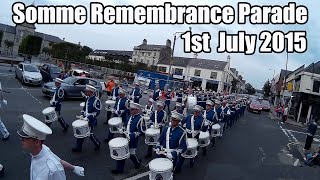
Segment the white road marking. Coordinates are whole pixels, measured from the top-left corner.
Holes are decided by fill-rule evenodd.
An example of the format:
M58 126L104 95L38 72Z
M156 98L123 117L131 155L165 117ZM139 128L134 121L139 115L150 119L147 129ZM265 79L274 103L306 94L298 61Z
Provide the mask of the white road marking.
M296 166L297 166L299 162L299 158L298 160L297 158L293 165Z
M288 138L291 143L292 141L291 137L290 137L285 129L284 130L280 124L280 127L281 129Z
M262 154L261 162L262 162L266 159L266 155L264 151L260 146L259 149Z
M291 131L286 130L289 134L294 140L295 142L299 142L291 132Z
M293 130L285 129L288 131L301 134L307 135L307 133ZM320 136L318 135L314 135L314 137L319 137L320 139Z
M29 91L30 90L42 91L42 89L34 88L18 87L20 88L2 88L5 90L25 90L25 89Z
M136 180L143 177L148 176L150 173L150 171L146 171L148 172L141 173L131 177L124 179L125 180Z
M21 88L35 100L39 103L42 104L42 102L40 101L32 95L26 90L26 87L25 89L22 85Z
M14 76L14 74L10 73L0 73L0 76Z

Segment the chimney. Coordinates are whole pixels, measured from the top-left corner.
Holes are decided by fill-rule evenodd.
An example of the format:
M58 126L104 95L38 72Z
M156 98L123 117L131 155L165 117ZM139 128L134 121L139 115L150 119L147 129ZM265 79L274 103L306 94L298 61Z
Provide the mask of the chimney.
M193 58L197 59L198 55L197 53L194 53Z
M78 42L78 45L81 46L81 42Z
M65 38L63 38L63 41L65 41Z
M171 40L169 39L166 40L166 45L167 47L171 47Z
M147 41L148 40L144 39L142 44L145 45L147 45Z

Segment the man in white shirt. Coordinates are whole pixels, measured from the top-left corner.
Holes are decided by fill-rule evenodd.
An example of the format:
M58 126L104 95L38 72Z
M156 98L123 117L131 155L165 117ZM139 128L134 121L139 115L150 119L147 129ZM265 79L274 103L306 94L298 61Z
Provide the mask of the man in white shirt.
M30 153L32 158L31 159L30 176L30 180L66 180L65 169L70 169L75 173L80 176L84 176L84 168L78 166L74 166L56 156L47 146L43 144L46 136L52 134L52 130L46 125L40 121L31 116L24 114L23 116L24 122L23 126L17 133L21 138L22 144L22 148Z
M289 110L287 105L286 105L283 111L282 122L283 124L287 119L288 114L288 110Z

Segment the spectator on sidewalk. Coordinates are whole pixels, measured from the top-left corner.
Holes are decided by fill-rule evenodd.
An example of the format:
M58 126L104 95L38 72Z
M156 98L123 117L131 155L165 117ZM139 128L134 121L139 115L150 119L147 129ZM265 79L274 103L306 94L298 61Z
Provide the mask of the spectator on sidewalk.
M316 151L315 153L308 153L306 154L306 158L304 162L306 164L304 165L312 166L316 164L318 164L319 166L320 160L320 146L319 146Z
M280 118L281 116L282 108L280 102L275 109L277 117Z
M112 94L112 90L114 86L114 80L112 79L110 79L106 84L107 96L111 96Z
M288 114L288 107L286 104L282 109L282 123L286 122Z
M316 117L312 119L308 122L310 122L308 127L306 140L304 148L304 150L309 150L311 147L313 140L313 138L317 130L317 125L318 127L317 120L318 122L318 117Z

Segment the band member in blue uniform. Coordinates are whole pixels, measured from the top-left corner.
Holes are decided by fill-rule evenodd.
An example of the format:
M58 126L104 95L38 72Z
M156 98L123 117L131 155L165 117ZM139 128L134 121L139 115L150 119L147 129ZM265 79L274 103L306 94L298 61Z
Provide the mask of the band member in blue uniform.
M119 90L119 97L116 101L115 105L114 106L115 111L114 113L114 117L121 117L123 123L125 122L129 112L128 108L129 104L129 102L127 98L125 96L125 90L121 88ZM103 140L106 142L109 142L114 136L114 134L110 132L110 129L108 133L108 138Z
M62 116L61 115L61 103L64 98L64 91L62 87L61 88L61 83L63 83L63 80L59 78L55 78L54 80L55 84L56 87L55 92L51 100L50 101L51 107L55 107L55 110L58 116L58 120L63 129L63 132L66 132L68 130L69 126L64 120ZM50 127L51 123L46 123L46 125Z
M4 109L6 105L7 107L7 102L4 98L2 90L1 81L0 83L0 131L3 136L2 140L5 141L9 139L10 134L7 129L3 122L2 123L1 117L2 119L1 114L4 113ZM1 172L1 168L0 170Z
M166 122L167 114L163 109L164 107L164 103L162 101L158 101L157 104L157 110L151 114L150 120L152 127L161 129L160 130L161 133L162 131L162 129ZM149 145L148 147L147 154L145 157L146 158L151 158L152 156L152 150L153 146Z
M154 110L154 100L151 98L149 98L148 103L145 107L142 112L146 115L151 115L151 114Z
M153 97L152 97L154 101L158 101L161 97L161 92L159 84L158 86L157 84L153 92Z
M167 91L165 97L166 97L164 110L166 107L168 111L169 116L171 111L170 110L170 104L172 97L171 89L168 89L168 93Z
M224 100L223 99L221 108L223 115L222 121L224 124L224 130L226 129L229 122L231 112L230 114L230 110L228 106L227 107L227 102L228 101Z
M241 108L242 110L241 113L243 117L245 112L246 106L246 98L243 98Z
M218 100L215 101L215 105L214 109L217 115L219 125L221 126L220 133L220 138L222 137L223 133L224 122L223 121L224 116L223 112L221 108L221 102Z
M177 93L177 95L176 93L177 98L176 102L181 103L182 103L183 97L183 90L181 87L180 89Z
M157 156L162 158L166 157L172 160L173 160L173 162L174 172L177 173L181 172L181 168L183 164L184 163L180 161L181 159L181 154L185 152L187 150L186 137L186 133L185 131L179 124L183 117L183 115L174 111L171 114L171 124L168 128L168 126L164 127L159 139L159 143L156 148L156 152L158 155L160 151L165 151L166 153L165 155L163 154Z
M119 89L120 89L119 85L119 81L115 80L117 81L114 81L114 86L111 93L112 97L112 100L116 100L119 96Z
M218 123L218 119L217 114L214 109L213 107L214 103L210 100L207 100L206 103L206 110L205 110L203 115L207 121L209 126L208 129L208 130L211 136L212 126L213 125L215 124ZM212 146L216 145L215 144L215 138L212 138L211 141L212 142Z
M186 127L187 137L190 138L194 138L198 140L199 139L200 131L206 132L207 131L207 127L203 116L202 113L203 109L201 106L197 105L196 104L193 110L193 114L191 114L182 120L181 123L183 127ZM191 159L190 158L190 163L191 167L193 167L195 158ZM203 148L203 155L206 155L206 151L207 151L206 147ZM184 162L185 158L183 157L181 157L181 161Z
M86 85L85 93L87 97L86 98L85 105L81 114L84 120L86 120L89 122L90 132L90 140L94 143L95 147L94 151L98 151L100 148L101 143L100 142L95 136L94 133L94 124L95 124L97 120L97 116L99 116L101 108L101 102L99 98L95 96L95 94L96 88L90 85ZM76 147L71 149L74 152L81 152L82 150L82 146L85 138L77 138L76 143Z
M175 111L181 114L185 113L184 112L184 108L183 108L181 103L177 102L176 103L174 110Z
M127 134L129 138L129 144L130 158L133 163L134 163L135 169L136 169L140 168L141 162L138 158L136 154L136 150L138 145L138 139L144 130L143 127L143 119L139 113L139 111L141 108L140 104L134 103L130 103L130 115L125 122L123 130L125 134ZM125 164L125 158L124 160L120 160L116 161L116 169L112 170L113 175L114 174L118 174L123 173Z
M233 101L230 107L230 114L231 112L230 119L230 126L231 128L234 123L236 119L236 109L235 105L236 107L236 103L237 102Z
M131 91L130 96L130 98L133 102L138 103L139 103L140 98L142 97L142 93L143 93L139 86L139 84L137 81L135 84L135 88Z
M237 121L240 117L240 108L239 99L237 99L236 102L236 107L235 105L236 111L235 116L236 114L236 119Z

